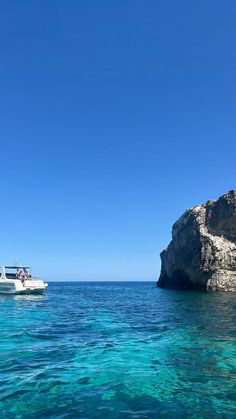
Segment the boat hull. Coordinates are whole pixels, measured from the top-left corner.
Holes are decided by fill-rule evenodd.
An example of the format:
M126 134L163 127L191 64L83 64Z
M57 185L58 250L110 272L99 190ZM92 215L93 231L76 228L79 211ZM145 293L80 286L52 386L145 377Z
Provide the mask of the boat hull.
M39 294L43 294L47 288L48 284L43 282L42 280L28 280L23 283L19 280L3 280L5 281L0 281L0 294L9 295L20 295Z

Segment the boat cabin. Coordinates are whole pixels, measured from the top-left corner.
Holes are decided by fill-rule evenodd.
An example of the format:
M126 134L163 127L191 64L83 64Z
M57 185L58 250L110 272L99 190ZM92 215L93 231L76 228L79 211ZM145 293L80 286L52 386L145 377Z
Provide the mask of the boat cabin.
M31 277L30 270L32 269L28 266L2 266L0 274L0 277L3 279L26 279L30 279Z

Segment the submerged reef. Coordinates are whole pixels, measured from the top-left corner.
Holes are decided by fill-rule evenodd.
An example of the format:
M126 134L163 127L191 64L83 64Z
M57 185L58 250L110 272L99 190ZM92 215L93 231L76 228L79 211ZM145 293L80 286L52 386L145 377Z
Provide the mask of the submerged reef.
M172 240L166 249L161 252L161 272L156 286L163 288L184 289L200 289L212 291L236 291L236 190L231 190L215 201L211 200L187 210L177 221L173 226L172 231Z

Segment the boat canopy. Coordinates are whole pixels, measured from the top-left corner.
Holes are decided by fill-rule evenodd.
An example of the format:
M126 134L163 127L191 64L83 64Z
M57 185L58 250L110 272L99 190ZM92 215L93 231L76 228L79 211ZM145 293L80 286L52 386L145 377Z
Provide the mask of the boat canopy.
M5 269L17 269L15 270L20 269L30 269L30 267L28 266L4 266Z

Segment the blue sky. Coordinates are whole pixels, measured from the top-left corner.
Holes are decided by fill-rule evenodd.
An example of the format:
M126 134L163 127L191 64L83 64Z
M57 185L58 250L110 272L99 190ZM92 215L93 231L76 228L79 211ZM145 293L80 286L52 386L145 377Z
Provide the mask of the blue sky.
M159 253L169 243L172 224L186 208L219 195L235 187L236 147L236 55L235 50L236 28L236 1L141 1L75 0L13 1L9 2L1 1L0 27L1 43L0 77L1 237L1 263L30 263L35 271L46 279L110 280L152 280L157 278L160 268Z

